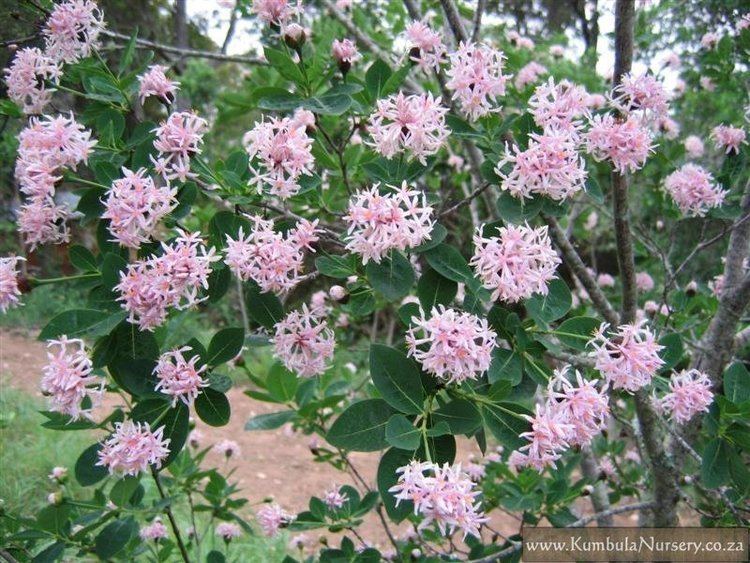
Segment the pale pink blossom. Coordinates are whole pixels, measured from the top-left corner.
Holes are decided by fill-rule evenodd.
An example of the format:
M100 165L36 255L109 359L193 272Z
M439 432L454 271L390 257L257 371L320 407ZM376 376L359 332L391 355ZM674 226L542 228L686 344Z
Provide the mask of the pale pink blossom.
M680 57L675 51L669 51L665 53L662 59L664 66L669 67L676 70L680 68L682 64Z
M193 448L198 449L204 441L205 438L204 433L197 429L194 429L189 433L187 441L189 445Z
M647 300L644 304L644 311L648 314L652 316L659 314L666 316L670 315L670 310L668 306L664 303L660 304L652 300Z
M569 446L574 434L574 427L569 421L569 413L564 409L555 408L552 404L541 405L536 404L534 416L523 415L531 424L531 430L521 434L520 437L525 438L529 443L514 451L509 458L509 465L518 469L525 467L531 467L542 473L546 467L556 467L556 462Z
M708 412L710 406L713 401L712 383L707 374L695 369L674 373L671 378L669 386L670 392L663 397L660 402L662 409L670 413L671 418L682 425L687 422L696 414L702 412Z
M596 115L591 120L591 126L588 132L584 134L586 149L596 161L609 160L616 171L622 173L635 171L642 167L649 155L653 150L653 146L650 133L643 125L639 118L631 114L624 121L616 118L610 114L603 115Z
M401 251L418 246L430 238L430 234L434 225L433 208L427 204L426 195L417 189L411 187L404 181L399 189L388 185L389 191L382 194L377 183L369 189L357 192L350 199L347 215L342 218L347 224L347 249L361 256L365 265L370 261L378 263L392 250Z
M460 465L450 465L446 463L442 466L429 462L421 462L414 460L410 464L397 469L398 479L397 484L388 490L394 494L397 506L402 501L411 501L414 505L414 514L424 518L418 527L419 532L435 522L442 535L449 535L459 529L463 531L464 537L469 534L480 538L480 527L489 520L480 509L480 503L476 498L480 494L471 478L462 470Z
M674 120L667 116L662 116L656 120L656 128L667 140L674 140L679 136L680 130L680 125Z
M157 172L167 180L178 179L183 182L190 178L196 178L195 174L190 171L190 159L202 152L201 147L204 135L208 127L207 122L192 112L174 112L154 130L156 137L153 144L160 156L153 161Z
M230 542L231 540L239 538L241 535L241 530L240 526L236 523L232 522L220 522L215 529L215 534L226 542Z
M427 71L431 69L438 69L446 57L446 48L443 42L442 36L439 32L434 30L424 21L413 21L406 28L404 34L410 48L409 55L410 60L416 62L422 70Z
M388 159L405 152L418 159L422 164L426 164L426 157L438 152L445 143L450 132L445 123L445 115L447 111L431 93L405 96L402 92L376 101L376 111L369 117L368 128L373 141L369 143L380 154Z
M673 93L676 97L677 96L683 95L687 87L687 85L685 81L679 78L674 80Z
M137 249L140 245L149 241L149 237L153 236L159 222L177 206L177 189L167 185L157 186L152 178L146 175L146 170L142 168L135 172L123 167L122 170L124 177L114 181L104 201L105 211L101 217L110 221L108 228L114 237L114 240L124 246Z
M58 83L61 73L55 61L37 48L28 47L18 51L9 67L5 69L5 73L8 97L20 107L25 114L40 114L50 102L55 87L49 88L47 82L54 84Z
M48 243L57 244L69 241L69 231L66 224L69 214L69 209L65 206L58 205L49 197L33 198L20 209L17 220L18 230L24 238L24 242L33 250L39 245Z
M518 225L509 225L505 227L498 227L498 236L484 237L480 227L474 237L475 251L470 263L484 287L493 291L492 299L513 303L529 298L535 293L546 295L548 291L547 284L555 277L555 271L561 260L552 247L546 226L536 228Z
M580 372L568 366L556 371L548 387L548 407L557 410L562 420L566 420L572 427L571 433L567 440L571 445L584 446L589 445L595 436L605 429L610 412L607 385L600 385L600 380L585 380ZM571 382L567 377L571 372L575 377L575 382Z
M9 256L7 257L0 257L0 312L5 313L11 308L19 306L19 298L21 294L18 281L19 275L18 266L18 262L26 259L16 256Z
M697 135L691 135L685 138L684 147L687 153L690 158L699 158L704 155L705 150L704 143Z
M52 481L61 482L65 480L67 476L68 472L68 468L61 466L55 466L47 477Z
M252 6L251 10L264 22L273 26L281 26L285 24L293 18L301 14L301 2L298 0L253 0Z
M410 327L406 335L406 342L408 350L408 356L413 357L420 363L425 371L448 383L460 383L468 379L473 380L481 376L490 366L492 351L496 344L496 334L489 326L487 320L465 312L460 312L441 305L432 309L430 318L412 316L411 322L414 326Z
M565 47L562 45L556 44L554 44L549 46L549 54L556 58L560 58L564 56L565 51Z
M595 349L591 354L595 359L595 368L604 376L613 389L623 389L631 393L635 392L649 384L659 368L664 365L664 361L659 357L659 353L664 347L657 343L654 335L645 325L645 321L642 320L634 324L621 325L617 330L608 333L609 324L603 323L588 344Z
M474 482L478 482L485 477L486 473L486 469L484 465L469 461L471 462L467 463L464 469L466 473Z
M269 537L275 537L280 529L294 520L294 516L286 512L277 503L270 503L265 505L257 511L256 516L259 524L264 534Z
M750 13L743 15L737 23L736 27L736 31L738 34L743 30L750 29Z
M495 167L495 171L503 180L501 188L517 198L531 198L536 194L545 195L557 201L565 200L582 190L588 175L582 158L576 150L576 140L568 132L549 129L540 134L530 133L527 149L523 150L514 145L511 150L506 148L505 154ZM513 167L507 174L503 172L504 167L511 162Z
M294 550L298 550L302 551L307 545L311 543L310 538L305 534L296 534L290 538L288 545L289 549Z
M237 457L241 455L241 450L237 442L230 440L224 440L220 441L216 443L213 449L218 454L223 456L228 459L232 457Z
M347 494L341 492L340 487L334 485L333 487L324 494L323 500L327 507L332 510L340 509L347 503L349 499Z
M702 88L708 92L714 92L716 88L715 84L711 78L707 76L703 76L699 79L699 83Z
M227 234L226 245L226 263L234 274L243 281L252 280L256 282L263 292L287 293L303 279L305 249L315 252L310 245L318 240L317 220L310 222L302 219L296 227L284 233L274 231L274 220L266 220L257 215L247 217L252 224L250 232L246 235L241 226L236 240Z
M355 43L350 39L346 38L342 40L334 40L332 44L332 49L331 53L333 58L338 64L340 68L348 70L353 63L361 59L361 55L358 50Z
M519 70L516 76L514 83L517 90L522 91L529 85L537 82L542 75L547 74L548 69L535 61L531 61Z
M503 53L489 46L470 42L461 42L457 50L449 54L450 66L446 72L448 79L446 83L447 89L453 93L452 98L458 101L461 110L470 120L474 121L483 116L500 110L500 106L493 107L497 98L504 95L506 90L506 83L510 76L503 73L505 57Z
M728 192L715 183L712 174L699 166L688 163L667 176L665 180L665 188L677 205L683 214L691 216L704 216L709 209L721 206Z
M159 542L158 541L168 537L168 532L166 526L159 519L155 519L151 524L142 527L139 531L139 536L141 540L146 541L150 540Z
M722 124L713 128L711 132L711 137L714 141L717 149L724 150L726 154L734 153L739 155L740 145L747 144L746 137L746 133L743 128L730 126Z
M598 460L598 471L608 479L614 479L617 474L617 470L611 457L608 453Z
M701 38L701 44L704 48L709 49L714 49L717 45L720 39L719 33L713 32L706 32Z
M161 65L151 65L146 72L138 77L139 83L139 98L142 105L149 96L155 96L159 98L168 105L174 104L175 96L180 83L169 79L166 75L168 67Z
M548 82L539 85L535 90L528 103L530 112L538 126L545 128L554 128L558 130L572 132L577 130L583 125L582 118L588 115L588 94L584 88L564 79L556 84L553 78L549 78Z
M298 109L292 117L272 118L256 123L255 127L244 135L243 141L251 161L251 170L254 176L250 183L257 185L259 192L263 185L267 185L271 194L284 199L294 196L301 190L300 181L303 176L313 175L315 161L311 151L314 140L307 134L307 127L315 124L315 117L306 110Z
M593 94L588 94L586 100L586 106L591 109L601 109L608 103L606 98L603 94L595 93Z
M654 289L655 285L654 280L648 272L643 271L641 272L637 272L635 276L635 280L636 286L638 290L644 292L648 292Z
M101 444L101 448L98 454L98 461L96 465L108 467L110 474L135 476L148 470L149 465L159 469L169 453L169 447L170 439L163 439L163 426L154 431L151 430L149 423L134 422L130 420L114 423L115 430L113 434Z
M189 406L194 402L203 387L207 387L208 381L201 376L207 369L207 365L196 366L201 361L199 356L193 355L188 361L183 354L192 349L189 345L171 350L160 355L153 372L157 379L156 389L172 397L172 406L176 405L179 400Z
M336 3L336 7L340 10L346 10L351 8L353 4L353 0L337 0Z
M84 418L91 419L91 412L90 407L83 407L84 400L88 398L93 405L102 397L104 381L93 374L93 366L85 350L84 342L79 339L69 339L65 336L61 336L59 340L48 340L47 364L42 369L43 374L40 386L42 393L48 397L49 410L69 416L72 421Z
M102 14L95 2L88 0L69 0L55 4L46 21L42 32L45 38L46 54L59 63L75 63L82 58L89 57L98 46L98 39L105 26Z
M584 228L588 231L595 229L598 224L599 217L597 211L591 211L588 215L584 224Z
M534 49L535 45L534 41L527 37L521 35L517 32L513 30L506 33L507 39L514 45L519 48L530 50Z
M344 287L338 285L330 286L329 292L329 296L333 299L337 301L341 301L346 297L347 293Z
M328 369L328 361L333 358L335 345L334 333L328 326L327 321L310 311L304 303L301 311L293 311L275 325L275 334L272 339L275 357L282 361L285 367L299 376L307 378L322 374Z
M651 75L645 74L635 76L631 74L625 74L613 91L613 105L623 112L642 112L650 117L665 117L669 108L669 96L661 82Z
M603 288L611 288L615 286L615 280L613 276L607 273L602 273L598 275L596 280L598 285Z

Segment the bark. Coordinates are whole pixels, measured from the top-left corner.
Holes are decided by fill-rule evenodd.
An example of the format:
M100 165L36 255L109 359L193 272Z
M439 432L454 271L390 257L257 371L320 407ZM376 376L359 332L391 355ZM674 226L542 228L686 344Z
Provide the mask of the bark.
M586 478L594 482L594 488L591 497L591 501L596 513L598 513L597 523L599 527L613 527L613 522L612 515L605 512L609 509L609 503L607 489L606 485L599 479L599 472L598 464L594 454L587 446L582 452L581 468L583 473Z
M457 42L465 42L469 39L465 29L457 8L453 0L440 0L444 12L450 28Z

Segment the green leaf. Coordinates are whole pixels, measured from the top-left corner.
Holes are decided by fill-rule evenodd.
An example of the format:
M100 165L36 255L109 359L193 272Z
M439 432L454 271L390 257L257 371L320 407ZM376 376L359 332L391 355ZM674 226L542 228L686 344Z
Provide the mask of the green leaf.
M106 252L103 257L101 268L103 285L108 289L112 289L120 283L120 274L127 269L128 265L127 261L119 255L112 252Z
M207 356L203 358L206 364L214 367L231 360L237 356L241 351L244 344L244 329L237 327L223 329L217 332L212 338L208 347Z
M353 255L345 255L343 256L335 255L317 257L315 261L316 268L320 273L328 277L339 279L345 279L352 275L356 274L356 261Z
M120 507L126 506L134 493L140 482L139 477L125 476L114 485L110 492L110 500L116 505Z
M380 97L385 97L397 92L398 91L408 75L413 65L411 61L407 60L399 69L392 73L380 91Z
M502 403L492 404L482 403L481 408L481 413L485 424L494 437L506 448L516 449L520 447L525 443L524 439L520 438L520 434L528 430L530 426L529 422L519 417L518 414L532 414L528 410L521 406L513 403L503 402Z
M750 374L742 362L734 362L726 370L723 377L724 387L724 395L728 400L737 405L750 400Z
M226 559L224 554L217 550L213 550L208 553L206 560L207 563L225 563Z
M94 272L98 271L98 265L95 256L86 248L80 245L74 245L70 247L69 256L71 263L78 269L84 272Z
M98 461L98 455L100 448L100 444L96 443L84 450L78 458L75 465L74 472L77 482L82 486L88 486L96 484L108 475L108 471L104 466L96 465Z
M530 316L542 324L548 323L558 319L565 315L572 305L572 299L570 291L563 280L556 278L549 283L547 295L535 294L525 302L526 309Z
M217 427L227 425L230 419L231 411L230 404L225 394L217 391L209 387L207 387L199 394L195 401L195 407L196 413L202 421L211 426Z
M221 211L214 214L209 223L209 229L211 245L221 249L225 246L227 235L236 241L241 227L246 235L252 228L248 220L233 213L228 211Z
M409 414L418 414L422 413L426 393L421 381L420 371L415 362L398 350L379 344L372 344L370 348L370 370L373 383L388 404L401 412Z
M588 341L592 338L594 331L599 328L601 322L595 318L582 316L578 316L566 320L557 327L554 332L557 337L564 344L574 349L582 351L586 349Z
M512 350L496 347L492 350L492 358L488 372L488 379L489 383L494 383L498 381L509 381L512 386L518 385L521 381L523 374L523 357Z
M154 360L119 356L107 366L111 376L119 386L132 395L138 397L145 395L154 393L157 378L154 374L154 369L156 364Z
M444 241L447 235L447 229L442 225L438 223L435 223L431 232L430 233L430 238L418 246L412 249L412 253L420 253L425 252L437 246Z
M284 318L284 309L279 299L272 293L262 293L257 285L253 282L248 282L243 285L247 312L251 318L262 326L268 329L273 329L275 324Z
M136 26L125 48L121 54L118 69L118 76L121 77L131 64L133 60L136 48L136 42L138 33L138 29Z
M305 84L305 79L299 67L286 52L270 48L266 46L264 49L264 55L271 66L278 71L281 76L299 85Z
M522 199L514 197L507 191L503 191L497 201L497 207L500 217L507 223L518 225L528 221L535 217L539 212L543 205L543 200L539 197L531 199Z
M393 251L390 257L384 257L379 264L372 261L368 262L366 269L366 274L373 288L380 292L385 297L390 301L400 300L408 293L414 281L415 277L413 269L408 259L404 257L401 253Z
M366 90L371 100L378 100L381 96L381 92L391 75L393 74L390 68L386 63L379 59L378 58L368 69L365 76Z
M94 543L94 552L103 560L108 560L122 551L131 539L135 537L138 531L138 526L135 520L132 516L116 520L105 526L96 537Z
M454 137L476 140L480 140L484 138L484 135L463 119L453 114L446 114L446 123L451 131L451 136L456 136Z
M424 311L429 313L432 309L438 305L444 305L448 306L453 300L457 293L458 286L455 281L443 276L431 268L426 268L423 272L419 280L417 287L417 294Z
M69 525L69 519L71 510L69 505L64 504L56 505L55 504L46 506L40 510L37 516L37 526L42 529L53 534L60 535L64 533Z
M334 88L319 96L309 98L303 102L303 107L316 114L321 115L339 116L346 112L352 105L353 100L348 93L342 91L338 91Z
M246 431L263 430L267 430L279 428L293 419L296 414L294 410L286 410L273 413L258 415L248 420L244 427Z
M458 398L453 400L441 407L433 413L432 418L435 423L445 422L450 429L452 434L456 435L461 434L471 434L482 425L482 419L478 408L471 402L465 399Z
M223 268L215 269L208 275L208 283L209 287L207 293L209 303L214 303L220 300L229 290L231 279L231 273L229 268Z
M600 204L604 202L604 194L602 190L601 186L595 177L589 176L585 183L585 190L588 195L596 202Z
M186 441L189 431L189 410L185 404L179 402L173 407L162 399L147 399L136 404L131 413L131 418L135 421L148 422L154 432L163 426L163 439L170 439L169 448L170 452L160 469L166 467L181 451Z
M444 277L456 282L465 283L471 286L477 285L467 261L456 248L447 244L442 243L434 248L426 252L425 256L428 263L434 270Z
M659 370L663 373L669 371L677 365L683 356L684 350L683 342L681 336L677 333L669 333L660 337L658 343L665 348L659 352L659 355L665 363Z
M430 453L429 459L440 466L446 463L453 464L456 454L456 440L452 435L446 434L441 435L433 437L431 436L427 438L427 441ZM424 460L428 460L425 450L424 444L422 444L415 454L416 459Z
M328 431L327 440L333 446L352 451L376 451L388 446L385 437L385 428L388 420L395 412L383 399L368 399L350 405L337 419Z
M73 338L101 336L108 333L128 316L124 310L113 313L89 309L75 309L62 312L51 319L38 336L38 340L48 340L57 338L63 335Z
M417 449L419 445L421 437L421 433L419 429L414 427L410 421L405 416L400 414L396 414L389 419L386 428L386 439L389 444L393 446L401 449L413 451Z
M269 394L276 400L283 403L291 401L295 396L298 387L299 381L296 375L279 363L275 363L270 370L266 382L266 386Z
M703 452L701 470L701 478L703 485L709 488L716 488L726 483L730 476L730 469L728 461L730 457L731 448L727 442L720 438L715 438L708 443Z
M410 501L400 501L397 507L393 493L388 490L396 485L398 478L397 469L406 465L411 461L412 455L409 451L395 448L390 448L382 457L378 466L377 475L377 486L385 508L388 515L396 523L400 522L413 512L413 503Z
M0 115L4 115L9 117L20 118L24 116L23 112L19 106L12 101L8 99L0 100Z

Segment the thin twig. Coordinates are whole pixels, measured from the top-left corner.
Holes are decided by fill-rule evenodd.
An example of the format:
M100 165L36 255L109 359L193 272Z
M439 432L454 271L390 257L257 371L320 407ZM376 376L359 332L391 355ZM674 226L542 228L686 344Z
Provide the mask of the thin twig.
M481 29L483 12L484 12L486 4L486 0L478 0L477 5L474 16L473 29L471 39L474 43L478 41Z
M186 563L190 563L189 555L181 537L178 526L171 509L169 505L166 505L164 509L171 526L183 560ZM157 471L152 466L151 472L161 499L166 501L166 496L162 487Z

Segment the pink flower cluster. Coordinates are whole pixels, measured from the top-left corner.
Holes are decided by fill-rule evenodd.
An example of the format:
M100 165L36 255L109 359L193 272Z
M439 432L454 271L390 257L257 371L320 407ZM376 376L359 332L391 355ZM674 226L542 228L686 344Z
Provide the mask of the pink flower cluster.
M84 342L79 339L69 339L65 336L61 336L59 340L52 340L48 341L47 363L44 367L40 386L43 394L48 395L49 405L49 410L67 415L73 420L77 420L83 417L91 418L90 409L84 409L81 403L88 397L94 404L101 395L104 381L93 375L93 366L85 351Z
M713 400L712 384L710 378L704 373L696 369L692 369L673 374L669 383L670 392L663 397L660 402L661 408L669 412L672 419L681 424L688 422L696 413L707 412Z
M493 109L493 104L497 97L504 95L506 90L506 83L510 76L503 74L505 57L503 53L491 47L471 42L461 42L457 50L449 54L450 66L446 72L448 77L446 84L447 89L453 92L453 99L458 101L462 111L472 122L493 111L500 111L499 107Z
M19 273L17 269L18 262L24 258L14 256L0 257L0 312L5 313L12 307L18 306L21 293L18 282L18 277Z
M201 287L207 289L211 263L221 259L215 255L215 249L206 250L202 243L200 233L188 233L179 230L179 235L172 244L162 243L163 254L138 261L128 266L127 271L121 273L120 283L115 287L123 307L129 314L129 321L144 330L152 331L164 322L170 307L185 309L199 302L198 292Z
M105 26L102 15L95 2L88 0L68 0L55 5L45 23L43 30L46 46L46 54L59 63L75 63L82 58L89 57L98 44L98 38Z
M263 292L285 293L293 288L302 278L305 249L315 252L310 245L318 240L317 220L310 222L302 219L294 229L289 230L286 234L274 231L274 222L256 215L247 217L252 223L252 230L246 235L241 227L236 240L227 235L225 261L234 274L243 281L252 280L256 282Z
M704 48L708 49L712 49L716 47L720 39L719 33L713 32L706 32L701 38L701 44Z
M65 221L68 215L67 207L59 206L54 202L55 186L62 178L63 168L75 169L79 163L86 162L97 141L90 140L91 133L71 117L58 116L31 119L28 126L19 133L19 146L15 169L15 175L20 187L20 191L30 198L20 211L18 219L18 227L26 242L33 248L40 244L51 242L56 243L67 240L68 233Z
M273 537L278 533L280 529L294 520L294 516L286 512L277 503L268 503L258 510L256 515L260 526L264 534L269 537Z
M644 272L637 272L635 276L636 287L640 291L644 292L648 292L654 289L655 284L653 279L648 272L642 271Z
M669 96L662 83L651 75L646 74L635 76L631 74L622 75L621 81L613 91L613 105L622 112L627 113L638 111L645 116L658 118L665 117L669 108Z
M540 134L534 133L530 134L527 150L520 150L515 144L496 165L495 171L503 180L502 189L507 190L516 198L531 198L535 194L544 195L559 202L576 194L583 188L588 175L581 157L578 152L574 138L567 132L549 128ZM506 175L502 169L510 162L514 165Z
M153 465L158 469L169 454L169 447L170 439L163 439L163 426L152 432L149 423L134 422L130 420L122 422L115 422L115 432L102 444L99 452L97 465L106 467L111 474L136 476L148 470L149 465Z
M448 383L460 383L468 379L473 380L479 377L490 367L492 351L496 344L496 334L489 326L487 320L465 312L461 312L441 306L432 309L430 318L412 316L411 322L416 326L410 327L405 337L408 350L408 356L413 357L422 365L423 369Z
M138 77L139 83L139 98L142 105L149 96L155 96L159 98L168 105L174 104L175 96L179 86L179 82L171 80L166 76L167 67L162 65L151 65L146 72Z
M730 126L722 124L712 129L711 133L711 137L714 141L717 149L724 150L726 154L734 153L739 155L740 145L747 144L746 140L746 133L743 128Z
M514 84L517 90L522 91L529 85L537 82L541 76L547 73L548 69L535 61L531 61L519 70L515 79Z
M589 112L588 105L588 94L584 88L574 84L567 80L562 80L557 85L552 77L547 82L537 87L528 102L532 116L537 124L545 129L553 128L562 131L573 133L582 126L581 118L587 116Z
M535 293L547 294L547 285L555 276L555 271L561 260L553 249L545 226L537 228L510 225L506 227L498 227L498 237L483 237L481 227L474 236L475 251L470 263L484 287L493 291L492 299L514 303L530 297Z
M400 188L389 186L393 190L385 194L381 194L378 184L354 194L349 202L348 213L343 219L348 225L347 249L362 256L364 265L371 260L379 264L392 248L401 251L418 246L430 238L430 234L434 225L433 208L427 204L426 195L415 188L410 188L404 180Z
M300 0L253 0L252 11L264 22L270 25L277 26L283 26L296 16L301 12Z
M389 159L402 152L408 152L422 163L426 164L426 157L438 152L445 142L449 134L449 130L445 124L445 115L447 111L431 93L405 96L401 91L397 95L377 100L377 108L369 118L368 129L372 137L371 144L378 153Z
M141 540L146 541L152 540L153 541L157 541L168 537L168 532L166 526L159 519L155 519L151 524L142 527L139 531L139 536Z
M333 357L335 344L334 332L328 327L327 321L303 305L301 312L293 311L275 325L275 334L272 340L275 356L282 361L285 367L299 376L308 378L324 373L328 367L326 362Z
M329 509L334 510L342 508L349 500L348 495L341 493L339 486L333 486L330 490L325 493L323 500L326 505Z
M686 152L690 158L698 158L703 156L705 149L703 141L699 137L694 135L691 135L685 138L684 145Z
M177 189L166 185L157 187L152 178L146 175L146 170L142 168L135 172L123 167L122 170L124 177L114 181L104 202L105 210L101 217L110 220L109 229L117 242L126 247L137 249L153 235L160 221L177 206Z
M161 354L154 369L154 374L158 380L155 389L172 397L172 406L176 405L178 400L190 406L198 396L202 388L207 386L208 382L200 375L207 370L207 365L196 366L200 359L196 354L187 361L183 353L192 349L189 345L174 349Z
M7 92L8 97L21 107L22 111L27 114L40 114L50 102L54 89L48 89L45 82L57 83L60 76L60 70L55 61L39 49L30 47L18 51L10 66L5 69Z
M347 70L355 62L362 58L355 44L351 39L346 38L342 40L334 40L332 44L332 57L340 66L343 64L347 65Z
M693 216L704 216L709 209L721 206L728 192L714 183L713 176L703 168L697 165L688 163L667 176L665 180L665 188L671 196L683 214Z
M219 455L223 455L225 458L238 457L242 451L236 441L230 440L222 440L215 445L214 449Z
M228 542L241 536L241 529L239 525L235 523L231 522L221 522L216 526L215 530L215 534L219 537Z
M481 525L488 521L481 509L476 497L480 494L471 478L462 470L460 465L450 465L446 463L442 467L431 462L421 462L413 460L410 464L397 469L398 483L388 490L394 494L397 506L402 501L410 501L414 503L414 513L420 515L424 518L417 528L421 531L435 521L442 535L448 535L459 529L463 531L465 537L468 533L479 538Z
M642 320L632 324L621 325L617 330L607 335L608 324L603 323L595 333L593 338L587 344L595 349L591 354L595 359L595 367L606 379L613 389L623 389L632 393L650 384L653 377L664 362L659 356L659 351L665 348L657 343L654 335L645 325L646 321Z
M156 137L154 141L154 146L159 152L159 157L154 162L155 170L167 180L178 179L183 182L190 178L195 178L195 174L190 172L190 158L201 153L200 146L203 142L203 137L208 127L207 121L191 112L174 112L154 130Z
M417 63L422 70L427 71L431 69L438 69L446 56L446 48L443 42L441 34L433 29L424 21L413 21L406 28L404 34L407 41L410 47L409 59Z
M301 188L299 181L302 175L313 175L314 159L311 150L313 140L306 132L308 126L315 126L315 117L310 111L298 109L291 118L273 118L256 123L255 127L245 135L243 142L251 160L257 159L257 168L250 167L255 176L251 182L258 185L259 192L263 184L267 184L272 195L285 199L297 194Z
M594 116L591 121L591 126L589 130L584 136L587 151L598 161L607 160L611 161L615 170L621 173L636 171L643 166L653 148L650 131L643 124L641 118L633 114L622 120L610 114Z

